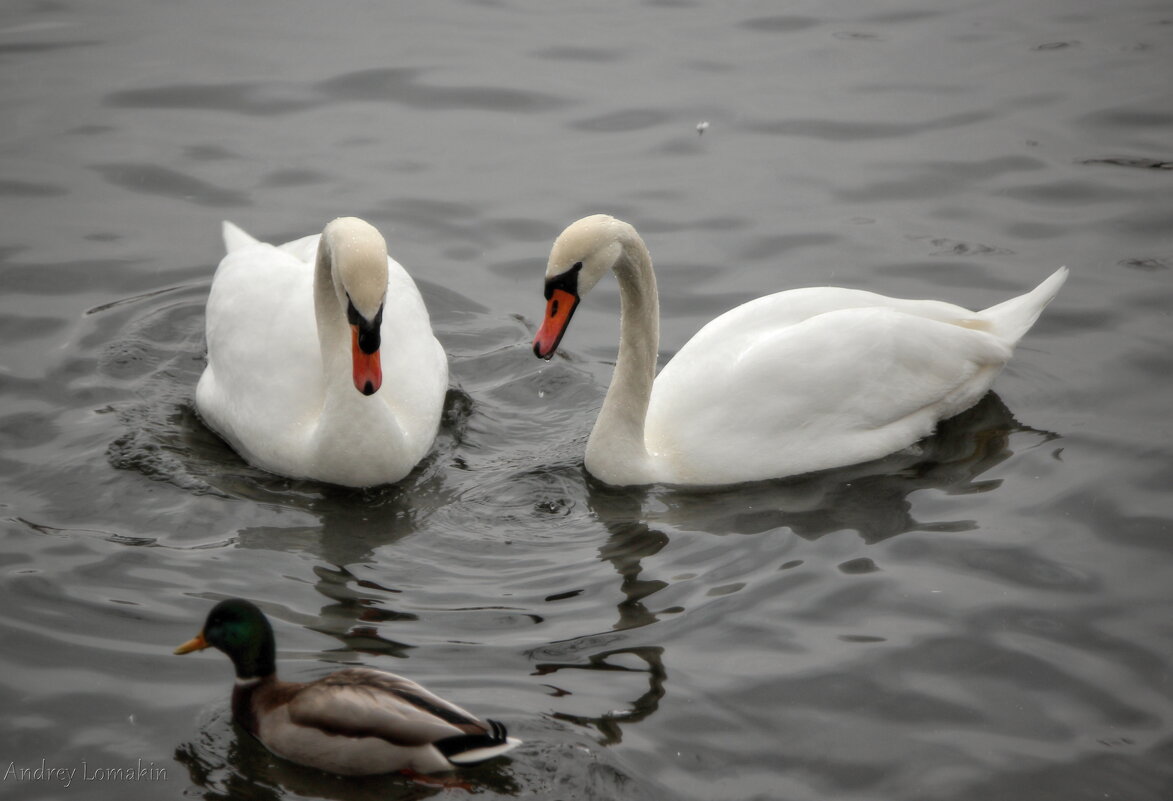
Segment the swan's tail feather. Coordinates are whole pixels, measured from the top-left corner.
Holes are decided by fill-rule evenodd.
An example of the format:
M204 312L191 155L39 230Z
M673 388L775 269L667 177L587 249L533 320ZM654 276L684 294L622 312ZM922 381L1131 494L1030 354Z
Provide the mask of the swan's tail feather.
M226 250L228 253L256 243L259 241L233 223L225 220L222 224L222 232Z
M992 306L980 312L978 316L990 324L994 332L1013 346L1034 324L1041 313L1056 295L1068 277L1069 271L1065 266L1060 268L1031 291L1025 294Z

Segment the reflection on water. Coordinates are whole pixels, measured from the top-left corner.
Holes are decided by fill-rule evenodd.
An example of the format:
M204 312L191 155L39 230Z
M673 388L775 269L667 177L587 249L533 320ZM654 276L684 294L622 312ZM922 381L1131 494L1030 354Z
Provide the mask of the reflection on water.
M562 664L547 662L538 662L535 667L535 676L549 676L562 670L581 669L627 673L646 674L647 690L630 703L630 708L620 711L610 710L597 717L577 715L566 713L555 713L555 717L580 725L588 725L597 729L602 736L599 745L612 745L622 741L622 729L620 724L633 724L638 723L657 711L659 701L666 693L665 685L666 673L662 660L664 649L657 647L636 647L592 652L586 665L573 662ZM545 648L531 656L537 658L551 658L559 653L557 646ZM643 663L644 667L632 667L614 662L621 657L633 657ZM551 684L547 685L558 695L567 692ZM637 681L642 682L641 676Z
M941 424L936 433L902 452L871 463L780 482L766 482L737 490L735 501L726 503L716 495L660 493L656 499L661 509L648 512L648 520L664 522L676 528L720 534L752 534L783 528L809 540L837 531L855 531L869 545L909 531L957 532L974 529L977 524L970 520L920 522L914 518L908 495L923 490L935 490L949 494L967 494L994 491L1001 483L999 479L979 480L981 476L1014 455L1009 446L1011 434L1031 434L1035 440L1029 447L1038 447L1056 436L1021 426L993 391L975 407Z

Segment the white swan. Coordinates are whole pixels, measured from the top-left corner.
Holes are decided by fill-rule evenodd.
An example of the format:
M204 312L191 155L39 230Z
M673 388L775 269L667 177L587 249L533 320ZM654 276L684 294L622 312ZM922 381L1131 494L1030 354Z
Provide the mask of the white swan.
M533 342L536 356L551 359L580 300L609 269L619 280L621 302L619 351L612 381L585 450L585 469L608 484L720 485L794 475L873 460L904 448L933 432L936 423L974 405L989 389L1017 343L1066 280L1067 268L1061 268L1030 293L976 313L941 301L895 299L860 290L824 287L785 291L748 302L711 321L687 342L656 378L660 318L656 286L649 252L633 226L606 215L593 215L573 223L555 240L546 271L547 314Z
M207 364L195 392L200 417L250 463L274 473L351 486L371 486L403 479L430 449L439 425L448 379L447 357L432 332L427 310L411 277L387 254L385 240L373 226L356 218L336 218L321 233L276 246L258 241L228 221L222 226L227 252L215 273L206 309Z

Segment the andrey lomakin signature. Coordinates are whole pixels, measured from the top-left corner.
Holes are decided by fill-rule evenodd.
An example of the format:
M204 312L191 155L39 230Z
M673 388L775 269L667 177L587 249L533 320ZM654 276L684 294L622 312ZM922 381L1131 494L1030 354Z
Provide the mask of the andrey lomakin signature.
M153 760L145 764L142 759L120 767L92 767L84 759L79 766L69 767L50 766L44 757L37 766L18 766L14 760L8 764L0 775L0 782L59 782L63 788L68 788L76 782L124 782L167 781L166 768L156 766Z

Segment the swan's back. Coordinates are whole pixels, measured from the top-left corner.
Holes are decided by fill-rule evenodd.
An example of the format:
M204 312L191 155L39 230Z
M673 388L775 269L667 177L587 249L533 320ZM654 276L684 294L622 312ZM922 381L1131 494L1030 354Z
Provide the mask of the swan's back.
M859 290L822 288L792 290L756 299L713 320L680 350L655 381L646 420L645 440L660 473L657 480L669 483L716 484L792 475L871 460L904 448L932 432L938 421L959 413L981 399L1011 355L1014 346L1067 278L1064 267L1031 292L978 313L941 301L896 299Z

